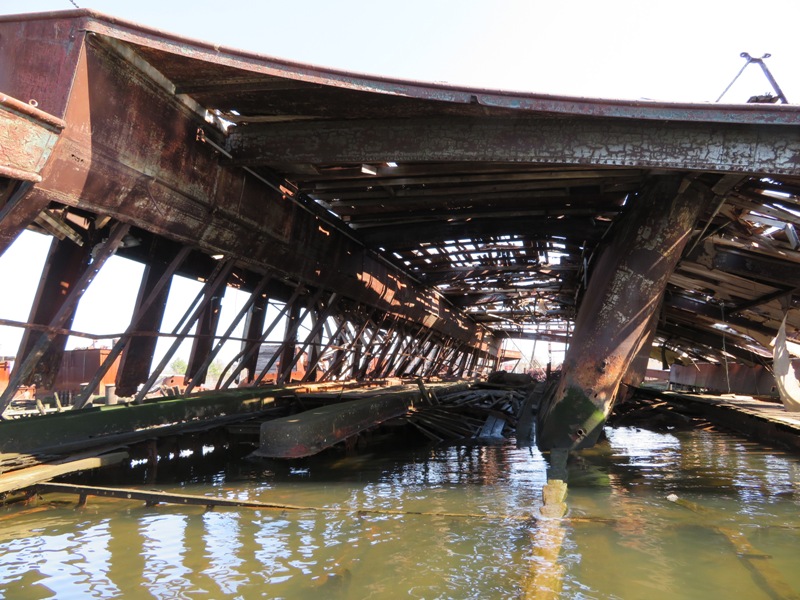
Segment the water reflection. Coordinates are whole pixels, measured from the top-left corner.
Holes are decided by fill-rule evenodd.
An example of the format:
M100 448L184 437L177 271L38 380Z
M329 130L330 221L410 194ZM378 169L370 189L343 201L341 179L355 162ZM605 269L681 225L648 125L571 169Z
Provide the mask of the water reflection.
M303 461L229 465L202 473L195 464L190 483L160 479L159 486L168 490L340 509L336 512L233 509L206 511L200 507L147 507L135 502L92 499L84 510L48 497L39 508L13 507L0 511L0 597L11 599L141 597L164 598L398 598L517 598L536 570L536 547L546 543L542 527L524 519L538 508L547 465L537 450L506 445L400 449L353 457L330 455ZM563 598L769 598L772 594L732 544L731 531L742 534L748 548L767 557L772 584L800 591L800 574L796 569L796 549L800 540L800 462L797 457L761 448L715 432L657 434L631 429L608 430L608 441L574 458L570 464L569 518L562 526L556 570ZM670 493L704 508L702 514L665 500ZM368 514L367 509L408 513Z

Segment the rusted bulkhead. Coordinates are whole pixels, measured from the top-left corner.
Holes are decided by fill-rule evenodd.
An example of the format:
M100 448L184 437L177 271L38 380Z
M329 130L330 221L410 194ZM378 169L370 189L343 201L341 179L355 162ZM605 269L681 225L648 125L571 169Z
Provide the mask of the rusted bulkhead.
M43 180L25 197L26 205L43 210L51 201L108 216L180 242L198 246L205 251L235 257L238 263L259 271L269 269L300 283L337 291L352 299L430 328L486 351L497 352L498 343L435 292L422 286L290 199L291 189L283 191L236 167L223 164L224 156L199 138L198 129L206 126L208 138L222 136L204 121L205 112L178 97L160 75L113 41L91 32L92 13L79 12L28 20L0 22L0 52L4 65L24 64L35 70L36 77L22 76L22 69L0 68L0 87L34 100L65 120L66 127L42 175Z

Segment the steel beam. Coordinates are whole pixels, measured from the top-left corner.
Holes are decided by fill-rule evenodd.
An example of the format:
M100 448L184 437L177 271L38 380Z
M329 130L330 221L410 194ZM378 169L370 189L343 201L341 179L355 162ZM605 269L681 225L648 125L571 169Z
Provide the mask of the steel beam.
M267 275L259 282L228 328L222 335L214 347L208 354L203 362L196 371L199 374L205 375L209 367L224 345L227 342L242 319L251 314L253 305L260 299L264 297L263 292L271 278ZM190 377L184 395L189 395L196 386L201 383L200 375Z
M79 246L70 240L60 240L52 238L51 244L29 317L28 322L34 324L55 326L69 329L75 314L77 301L59 324L55 324L54 319L74 290L77 282L86 271L90 262L92 249L90 245ZM21 386L35 383L41 390L49 390L52 386L59 369L67 339L66 335L50 336L50 343L47 349L43 351L34 370L20 381ZM40 341L49 337L47 332L41 333L27 329L23 335L17 355L19 363L26 360Z
M191 250L187 247L183 247L168 266L151 269L152 265L146 266L131 322L125 332L112 347L107 356L84 390L74 399L73 408L80 409L86 404L104 376L127 345L127 350L122 356L117 372L116 393L122 396L128 396L135 393L137 385L146 381L157 340L157 335L138 337L133 337L134 330L143 325L149 328L148 333L157 334L165 307L172 276Z
M547 237L561 237L571 240L587 240L596 241L601 239L607 228L607 222L595 223L592 219L584 218L545 219L546 218L518 218L510 221L502 218L486 219L457 219L451 222L419 223L413 227L377 226L359 230L359 236L367 244L378 246L384 244L396 251L418 248L420 242L439 243L462 239L470 239L502 235L523 235Z
M135 398L135 403L141 403L188 334L192 327L212 301L215 295L221 293L233 268L234 264L232 260L228 259L217 263L203 287L173 331L176 338L160 362L150 374L147 380L138 392Z
M129 229L129 224L117 223L108 231L108 237L94 247L90 254L92 260L91 264L84 264L79 276L70 282L61 290L62 298L52 308L58 307L52 314L48 324L51 329L61 328L71 322L80 299L108 258L113 255ZM52 330L39 335L35 342L23 341L14 369L11 374L6 388L0 397L0 417L11 402L20 385L29 380L37 369L42 369L40 362L54 345L57 334ZM44 373L46 385L51 382L50 377L54 378L60 365L60 358L63 351L63 345L59 345L54 352L52 361L43 364L49 368ZM35 307L43 300L41 295L44 286L40 286ZM48 305L53 299L47 299Z
M260 344L260 338L264 328L269 300L266 293L261 293L255 299L247 314L245 322L245 341L242 342L241 349L242 355L248 358L241 361L241 370L247 369L247 376L244 383L249 383L253 381L255 377L255 373L258 357L258 351L256 346Z
M206 290L208 297L204 307L197 318L197 327L193 341L187 366L186 377L187 382L202 384L206 378L208 367L211 361L207 360L211 356L214 345L216 331L219 321L222 304L222 298L226 289L225 285L221 285L216 291Z
M325 308L318 312L314 324L299 349L293 348L293 356L289 357L288 352L283 355L287 360L281 360L277 382L278 383L290 382L292 370L300 359L306 350L319 336L323 328L326 319L332 314L337 302L338 298L336 294L332 294L325 304ZM306 367L308 369L312 361L308 359ZM309 307L308 314L313 313L312 307ZM303 376L302 381L306 380L307 371ZM313 361L315 367L317 361Z
M228 388L234 381L245 366L250 364L253 359L257 365L258 356L261 346L288 311L290 307L304 291L302 287L298 286L294 291L279 313L271 323L259 336L256 340L248 339L238 354L234 356L225 368L217 383L217 389L222 388ZM255 376L255 365L252 374L248 374L248 383L253 383L258 384L263 377L261 374ZM230 375L225 379L227 374L233 367L235 361L240 361L237 368L234 368Z
M332 333L326 324L326 331L328 332L329 340L325 350L335 347L337 348L334 352L326 370L319 379L321 381L328 381L333 378L338 376L345 353L341 348L343 344L343 339L344 332L348 323L345 319L334 317L333 320L338 323L336 330Z
M793 288L800 287L800 264L791 260L783 260L776 257L760 256L755 253L714 244L710 241L706 241L703 245L699 246L685 258L689 260L705 266L711 270L717 270L762 282L767 284Z
M61 31L58 20L38 24L40 29L55 40L71 34L80 45L78 54L67 53L59 67L71 73L62 90L49 90L52 99L69 98L63 109L66 126L38 183L26 201L45 205L51 201L118 218L160 236L200 248L211 254L220 253L257 272L269 270L301 284L337 293L356 302L419 322L424 322L445 334L475 344L480 328L433 290L428 290L374 254L342 228L335 227L261 179L236 167L220 165L217 147L197 141L198 128L208 126L198 114L166 87L152 67L117 43L93 35L86 37L85 23L75 21ZM25 45L23 39L8 37L23 46L31 64L45 63L48 46ZM15 80L12 73L0 71L0 82ZM53 74L53 85L62 85L58 72ZM210 141L215 133L209 129L204 137Z
M228 140L228 149L237 165L253 165L275 163L379 163L384 162L489 161L624 167L643 167L685 170L797 175L800 171L800 127L629 119L534 116L519 115L512 117L433 117L274 123L234 129Z
M157 260L152 260L145 268L134 310L134 315L128 328L109 354L109 359L113 360L127 344L127 348L121 357L116 379L117 395L129 396L135 393L139 384L144 383L148 377L158 339L158 334L163 318L173 275L189 254L190 248L185 245L175 256L168 266ZM149 335L134 335L135 331Z
M297 334L302 320L314 310L315 301L306 298L308 305L301 318L301 312L300 299L297 299L290 307L287 315L283 340L279 351L274 355L278 357L277 364L277 370L275 383L279 385L285 383L291 379L291 369L294 364L294 358L298 341Z
M538 416L537 443L541 449L571 449L591 446L595 443L615 399L622 379L648 331L648 325L658 307L669 279L692 232L694 224L713 193L673 175L656 178L623 218L610 243L598 260L577 315L574 332L565 359L558 387L543 405Z

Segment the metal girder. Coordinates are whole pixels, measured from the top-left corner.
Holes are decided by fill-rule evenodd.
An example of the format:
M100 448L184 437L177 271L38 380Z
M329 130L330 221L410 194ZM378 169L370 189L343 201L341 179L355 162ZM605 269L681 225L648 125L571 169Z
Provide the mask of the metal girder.
M682 294L669 294L665 296L663 308L665 311L680 310L692 315L700 315L719 322L723 320L728 324L740 328L745 328L766 336L774 337L777 331L777 323L774 328L766 327L753 319L743 317L736 313L732 307L724 308L720 305L716 306L709 303L694 299Z
M212 349L210 350L197 370L198 375L189 377L184 395L189 395L194 388L202 382L199 375L202 374L204 378L209 366L233 333L236 328L243 318L251 314L251 309L258 299L263 298L262 294L267 285L271 277L267 275L262 278L229 326ZM216 331L212 331L211 333L212 337Z
M49 324L50 328L61 328L71 320L82 296L109 257L113 255L129 228L129 224L117 223L110 228L108 237L94 247L92 254L92 263L84 266L79 276L72 281L65 295L57 305L57 309L50 319ZM31 376L42 358L51 346L56 336L53 330L40 334L35 343L26 346L25 352L19 352L19 358L9 379L8 385L0 397L0 417L11 402L20 385ZM57 364L60 363L60 354Z
M751 364L759 361L762 357L745 348L740 347L733 336L726 336L719 332L685 324L677 324L667 323L659 326L659 332L672 338L682 340L689 343L694 347L700 346L707 348L713 355L720 355L724 351L740 360L746 364Z
M211 362L206 360L212 353L216 331L218 326L222 304L222 299L225 292L225 283L217 291L207 290L208 297L204 307L197 318L195 336L193 340L187 365L185 381L201 384L205 381L208 367Z
M227 147L237 165L255 165L273 162L342 163L453 161L477 161L530 162L575 165L664 168L682 170L786 174L800 174L800 128L730 124L573 117L520 116L510 118L442 117L279 123L238 127L231 132Z
M53 201L124 220L158 235L236 259L238 263L259 272L272 270L294 281L328 291L415 322L423 322L445 334L477 344L482 335L478 326L433 290L426 289L359 243L352 232L333 226L256 177L238 168L219 164L219 153L212 146L196 141L198 127L207 125L185 104L151 78L152 72L98 37L89 37L72 63L61 66L73 72L65 117L67 124L40 183L32 190L28 201L39 203ZM58 20L49 34L58 38ZM35 55L35 47L25 51Z
M242 370L247 369L247 377L245 383L251 383L255 377L255 371L258 359L258 347L260 344L259 340L263 331L267 313L268 303L268 299L267 295L262 293L257 296L249 310L245 322L245 340L242 342L240 355L247 357L242 359L240 366Z
M607 229L608 223L598 223L589 217L578 218L550 219L540 218L519 218L508 220L502 218L484 219L468 219L443 222L418 223L411 227L400 227L396 225L371 227L359 230L359 237L369 245L386 247L396 251L418 247L421 242L435 243L456 240L503 235L560 236L573 240L599 240Z
M146 381L157 341L157 335L138 337L133 336L134 330L143 326L150 333L157 333L164 314L172 276L190 252L189 247L184 247L175 256L169 265L147 265L143 277L132 318L125 332L109 351L108 355L83 391L74 399L73 408L78 409L83 407L97 388L103 377L126 346L127 350L123 355L118 368L116 382L118 394L124 396L132 395L136 390L137 385Z
M122 355L116 378L117 393L122 396L134 395L139 385L147 380L158 339L157 335L163 319L173 275L187 257L190 251L189 246L184 246L175 255L168 266L153 259L146 265L135 306L134 315L126 331L109 354L112 361L127 344L127 349ZM149 335L136 336L133 331L138 331ZM86 394L84 401L89 398Z
M53 237L29 316L28 321L33 324L70 328L77 308L77 299L73 299L72 309L56 323L55 319L75 290L76 284L87 271L91 260L91 245L79 246L69 240L58 240ZM25 385L35 384L41 390L50 390L61 365L63 354L68 335L49 336L47 332L38 332L28 328L24 333L17 354L19 361L25 360L42 340L49 339L48 347L43 350L34 369L21 379L20 384Z
M180 321L174 329L172 334L176 336L172 344L136 395L134 401L137 403L141 403L188 334L192 327L198 320L212 301L215 295L221 293L234 266L233 260L218 261L206 282Z
M276 381L279 383L290 382L292 370L310 344L318 337L322 330L326 319L334 312L338 298L334 292L329 298L325 304L325 308L316 316L316 321L309 332L299 349L287 346L287 351L279 366L279 372ZM313 313L313 304L310 304L307 314ZM292 352L292 356L287 352L290 348ZM317 303L314 297L310 302ZM295 328L295 336L298 329ZM287 325L291 322L290 318Z
M656 178L618 224L618 229L596 264L577 316L573 336L566 354L558 387L543 405L538 416L537 443L541 449L586 447L594 444L616 397L622 379L648 333L652 317L657 310L669 279L693 230L695 222L712 195L708 190L673 175Z
M243 344L242 349L237 355L233 357L223 371L217 383L217 389L222 388L228 388L234 381L241 371L243 369L252 362L254 366L252 373L248 374L248 383L259 382L262 378L261 373L255 374L259 351L261 346L281 320L287 313L296 300L304 291L302 287L297 286L291 296L267 328L262 332L258 338L254 340L250 338ZM238 366L225 380L225 377L236 361L240 361ZM251 328L251 332L256 331Z
M705 266L712 270L717 270L764 282L770 285L793 288L800 287L800 264L793 261L759 255L753 252L735 249L713 244L710 240L698 247L685 258L689 260Z

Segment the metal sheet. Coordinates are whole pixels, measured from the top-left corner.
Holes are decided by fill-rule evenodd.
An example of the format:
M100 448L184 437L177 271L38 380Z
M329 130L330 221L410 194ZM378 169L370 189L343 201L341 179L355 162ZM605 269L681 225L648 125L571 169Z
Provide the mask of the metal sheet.
M41 180L40 172L49 158L64 124L62 121L4 94L0 93L0 176L29 181L37 182Z

